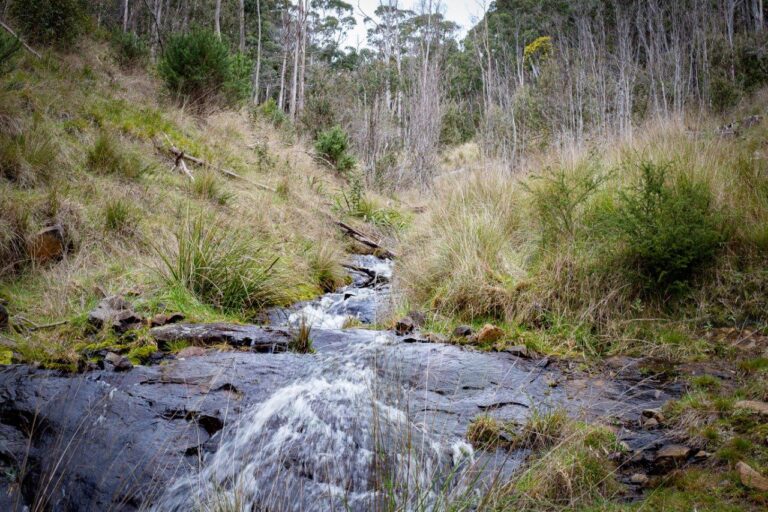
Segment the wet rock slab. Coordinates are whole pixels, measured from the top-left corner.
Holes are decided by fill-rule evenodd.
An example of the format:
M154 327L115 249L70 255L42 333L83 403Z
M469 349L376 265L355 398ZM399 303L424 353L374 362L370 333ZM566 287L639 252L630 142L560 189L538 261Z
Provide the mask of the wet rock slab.
M236 434L239 420L295 383L321 378L333 393L334 382L349 383L351 366L374 369L376 394L391 408L403 411L413 429L435 441L448 454L452 442L462 439L469 421L483 412L501 418L524 420L533 409L564 407L573 415L585 418L608 418L619 423L637 423L642 411L659 406L668 396L642 382L588 378L568 379L554 366L504 353L483 353L443 344L404 344L391 335L365 330L312 330L315 355L212 351L150 367L138 366L126 372L98 371L75 377L18 365L0 370L0 458L20 476L0 486L0 495L10 486L23 503L57 511L94 510L136 510L149 503L156 503L170 483L184 475L194 474L223 441ZM302 487L283 489L287 496L304 496L294 499L296 510L319 510L311 478L301 460L317 450L300 442L303 451L291 451L291 463L280 470L289 474L294 471ZM290 330L228 325L218 340L249 347L284 344ZM223 332L221 327L174 324L151 331L159 339L207 340L208 332ZM339 439L352 439L351 451L363 437L348 433L349 426L326 416L334 413L316 404L318 417L339 430ZM660 444L657 432L640 432L630 445ZM348 484L359 488L368 485L365 475L354 474ZM280 429L280 417L270 419L270 429ZM353 410L344 414L362 417L370 412ZM26 471L18 471L26 457ZM338 486L348 485L341 475ZM549 382L562 382L553 389Z

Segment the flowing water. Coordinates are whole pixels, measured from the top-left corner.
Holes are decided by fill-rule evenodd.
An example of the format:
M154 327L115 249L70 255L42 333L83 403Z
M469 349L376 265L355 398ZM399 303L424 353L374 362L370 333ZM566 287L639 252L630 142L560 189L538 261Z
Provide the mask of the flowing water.
M355 329L340 331L345 325L375 323L390 303L391 262L372 257L359 257L352 263L363 270L352 272L353 284L316 300L272 313L272 323L293 326L303 323L311 326L316 354L253 355L262 358L280 358L295 376L242 413L238 420L213 436L218 445L200 460L198 467L169 485L153 509L159 511L220 510L318 511L333 510L431 510L444 508L444 497L461 495L478 473L515 470L524 454L476 454L463 437L470 420L478 414L490 413L502 419L524 420L534 409L565 407L574 414L590 416L623 416L662 398L648 387L633 384L604 386L590 381L575 387L550 385L558 374L543 361L526 361L508 354L489 354L441 344L409 343L390 332Z

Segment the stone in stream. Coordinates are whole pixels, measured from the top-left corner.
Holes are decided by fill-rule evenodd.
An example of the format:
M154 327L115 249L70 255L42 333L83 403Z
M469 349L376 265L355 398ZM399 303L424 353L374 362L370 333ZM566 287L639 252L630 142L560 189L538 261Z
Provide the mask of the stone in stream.
M662 473L681 466L686 462L692 450L687 446L676 444L668 444L659 449L656 453L654 461L655 471Z
M527 359L531 357L531 354L525 345L519 345L517 346L507 347L502 350L507 353L508 353L517 357L523 358Z
M453 337L459 338L462 337L468 337L473 334L473 330L470 326L466 325L460 325L455 328L453 332Z
M182 313L178 313L166 314L162 313L154 316L150 321L150 327L158 327L183 321L185 317Z
M123 356L121 356L112 352L108 352L104 358L104 362L110 364L115 372L128 371L133 368L133 365L129 359Z

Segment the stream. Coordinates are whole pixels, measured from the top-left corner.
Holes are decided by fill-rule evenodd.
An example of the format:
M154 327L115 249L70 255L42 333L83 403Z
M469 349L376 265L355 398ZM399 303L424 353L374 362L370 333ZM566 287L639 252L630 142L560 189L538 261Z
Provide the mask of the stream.
M468 424L481 413L522 423L536 410L565 409L572 417L615 424L620 438L632 449L658 448L664 441L660 432L634 428L642 410L661 406L678 391L642 374L633 360L616 361L612 373L594 377L541 358L523 358L508 352L482 352L453 345L422 342L418 333L404 337L391 332L347 327L375 324L387 316L391 301L392 261L357 255L351 262L351 285L321 298L270 313L270 328L246 327L245 343L254 348L256 338L284 339L301 324L310 326L314 354L254 350L214 351L121 372L106 369L73 376L17 365L0 370L0 468L14 477L0 482L0 510L22 510L24 506L56 511L95 510L142 510L165 511L216 510L319 511L334 510L443 510L445 501L466 493L472 485L482 485L500 472L511 475L523 462L526 452L478 452L464 439ZM192 327L171 327L188 335Z

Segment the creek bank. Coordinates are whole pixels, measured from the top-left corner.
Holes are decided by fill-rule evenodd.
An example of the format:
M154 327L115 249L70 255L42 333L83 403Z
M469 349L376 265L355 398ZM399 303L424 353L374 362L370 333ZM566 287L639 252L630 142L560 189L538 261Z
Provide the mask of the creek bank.
M627 450L618 455L629 485L642 489L642 478L630 475L661 473L665 447L673 443L662 428L646 428L649 413L680 393L680 386L645 373L639 360L623 359L609 364L611 371L597 377L520 351L484 352L442 343L422 343L415 328L407 335L361 329L338 329L351 317L362 323L374 321L389 297L390 267L384 261L370 257L353 262L367 271L352 271L353 284L341 291L273 313L273 326L173 323L149 331L161 348L182 340L195 345L153 366L120 367L122 360L113 356L111 365L76 376L14 364L0 370L0 463L4 468L0 492L0 508L11 510L24 505L59 511L120 509L133 511L153 504L156 510L186 510L223 489L228 494L237 485L243 502L279 510L324 510L346 503L353 510L368 510L381 499L374 488L380 468L371 457L384 445L386 466L400 476L401 461L413 452L402 440L413 440L418 448L420 473L405 475L429 489L476 457L487 470L510 474L522 464L526 453L474 452L464 439L469 423L481 413L523 424L534 410L564 409L571 417L611 424ZM295 354L287 350L299 322L309 322L315 354ZM204 348L224 342L238 349L226 352ZM695 460L690 452L674 459L674 466Z

